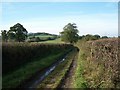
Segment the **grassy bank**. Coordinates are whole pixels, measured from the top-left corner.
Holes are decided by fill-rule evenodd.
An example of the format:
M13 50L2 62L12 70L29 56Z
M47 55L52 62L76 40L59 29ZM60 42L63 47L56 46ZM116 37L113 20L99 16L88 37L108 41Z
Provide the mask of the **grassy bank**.
M85 79L84 75L83 74L85 69L85 65L87 65L86 61L87 57L88 55L89 57L89 50L87 50L86 46L85 42L86 43L85 41L80 41L77 43L77 47L78 46L80 51L79 52L77 62L77 67L76 65L77 68L75 70L75 83L74 81L75 88L87 88L88 87L87 82Z

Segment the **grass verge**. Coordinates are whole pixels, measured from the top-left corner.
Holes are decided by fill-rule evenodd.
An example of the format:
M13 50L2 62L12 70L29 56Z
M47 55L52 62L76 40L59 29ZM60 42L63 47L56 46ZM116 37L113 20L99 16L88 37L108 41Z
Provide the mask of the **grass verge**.
M75 79L74 84L75 88L88 88L88 86L87 82L84 77L83 75L85 68L85 64L86 64L85 60L87 59L87 54L88 56L89 52L90 51L86 50L85 43L84 41L79 41L81 42L78 42L76 46L80 49L80 50L78 55L77 64L76 68L77 67L75 70ZM87 51L87 52L86 53L86 51Z
M3 83L2 81L2 87L5 88L14 88L20 84L21 82L30 77L35 73L40 70L41 70L46 67L47 67L53 63L54 61L55 63L55 60L59 58L59 57L63 55L63 53L59 53L57 54L49 55L48 57L41 59L38 58L38 60L34 59L36 60L33 60L33 62L31 62L26 65L25 65L12 73L3 77L2 79Z

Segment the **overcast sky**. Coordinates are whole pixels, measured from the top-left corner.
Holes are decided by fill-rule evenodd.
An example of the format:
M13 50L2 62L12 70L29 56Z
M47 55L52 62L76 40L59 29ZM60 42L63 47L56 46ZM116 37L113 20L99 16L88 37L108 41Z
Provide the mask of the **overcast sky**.
M118 34L118 3L116 2L4 2L6 3L2 3L2 10L1 14L2 14L1 26L0 26L2 30L9 30L9 28L17 23L21 23L28 31L29 32L46 32L50 33L57 34L62 31L64 26L69 23L76 23L77 27L78 25L79 35L92 34L98 34L102 36L106 35L109 36L117 36Z

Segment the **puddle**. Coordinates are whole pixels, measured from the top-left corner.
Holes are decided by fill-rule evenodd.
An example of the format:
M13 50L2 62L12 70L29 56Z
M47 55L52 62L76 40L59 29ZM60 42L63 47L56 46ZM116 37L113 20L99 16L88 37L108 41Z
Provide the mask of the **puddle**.
M30 88L36 88L37 85L40 84L41 81L45 79L45 77L49 75L56 67L58 65L66 60L66 58L67 54L65 57L56 63L52 66L47 69L44 73L37 78L37 80L27 87Z

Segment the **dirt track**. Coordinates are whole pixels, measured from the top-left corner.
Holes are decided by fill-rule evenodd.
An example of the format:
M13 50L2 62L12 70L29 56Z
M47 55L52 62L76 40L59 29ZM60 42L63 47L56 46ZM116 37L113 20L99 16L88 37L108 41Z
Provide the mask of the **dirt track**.
M62 80L58 87L59 88L74 88L74 84L73 81L74 83L74 79L75 69L77 64L76 60L78 56L78 53L77 53L72 62L69 68L69 69Z

